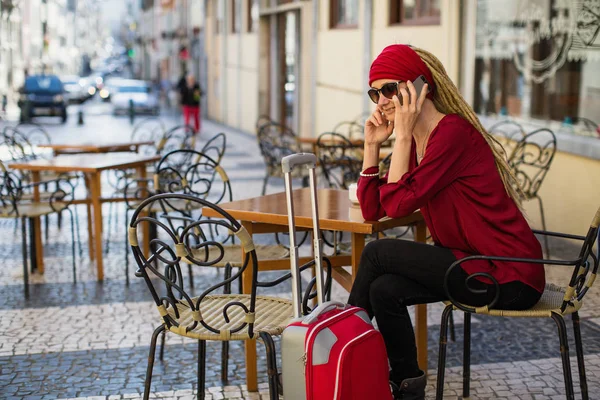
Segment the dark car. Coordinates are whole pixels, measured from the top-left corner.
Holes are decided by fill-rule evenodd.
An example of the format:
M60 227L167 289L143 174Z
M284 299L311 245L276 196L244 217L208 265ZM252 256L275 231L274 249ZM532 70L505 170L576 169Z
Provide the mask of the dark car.
M26 78L25 82L20 92L19 106L21 109L20 121L26 121L37 115L41 115L60 116L63 123L67 121L67 101L63 84L57 76L53 75L33 75Z

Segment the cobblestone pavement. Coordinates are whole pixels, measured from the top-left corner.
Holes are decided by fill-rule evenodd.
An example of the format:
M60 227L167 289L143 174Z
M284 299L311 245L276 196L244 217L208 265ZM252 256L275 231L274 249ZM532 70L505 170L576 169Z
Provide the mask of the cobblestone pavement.
M23 297L20 237L12 221L0 221L0 256L3 261L0 273L0 399L139 399L143 390L150 337L159 320L144 283L134 278L129 286L125 285L125 236L123 211L119 209L119 220L106 235L110 240L109 252L105 257L105 281L99 284L95 279L95 269L87 254L85 207L79 207L83 254L77 256L77 284L72 283L70 248L70 234L68 224L59 231L55 218L50 219L49 240L45 241L45 275L33 274L30 300ZM513 320L501 318L474 317L472 328L472 399L563 399L565 394L556 328L551 320ZM222 165L231 177L235 199L259 195L261 188L264 168L253 136L205 120L201 139L205 140L221 130L227 132L228 148ZM164 362L156 362L152 384L153 399L193 399L196 393L196 342L167 334ZM263 347L259 343L259 393L248 393L244 384L245 370L242 343L233 342L230 349L229 382L220 381L220 343L212 342L207 345L207 399L267 399L266 372ZM86 114L86 125L79 127L73 117L66 127L48 122L48 128L55 142L83 140L111 141L130 134L131 128L127 120L106 116L101 105ZM585 358L589 385L592 398L600 392L600 296L592 290L581 313ZM448 344L447 375L444 398L457 398L462 389L462 323L459 313L455 313L457 340ZM429 373L428 398L434 397L441 304L431 304L429 308ZM222 278L222 272L201 269L194 272L196 281L207 285ZM569 278L570 270L548 268L548 280L562 284ZM574 253L572 246L557 243L552 254L565 258ZM266 291L273 295L289 297L286 284ZM344 301L348 295L336 284L333 297ZM282 181L273 179L269 187L270 192L282 190ZM576 377L577 369L573 343L570 343L572 368ZM269 244L274 239L267 234L258 240ZM105 195L110 195L110 186L104 184ZM177 121L170 116L167 120L172 126ZM575 390L580 393L578 382L575 376ZM108 219L108 205L103 216Z

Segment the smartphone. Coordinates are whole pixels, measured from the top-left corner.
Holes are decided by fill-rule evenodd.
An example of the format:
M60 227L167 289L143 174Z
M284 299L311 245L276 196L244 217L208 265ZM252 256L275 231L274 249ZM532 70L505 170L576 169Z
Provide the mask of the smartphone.
M413 85L414 85L417 96L419 96L423 87L427 82L426 78L422 75L421 74L418 78L413 81ZM401 95L399 95L400 104L402 105L402 100L403 100ZM431 92L430 86L431 85L428 85L427 93ZM409 98L409 102L412 103L412 101L410 97L410 92L408 92Z

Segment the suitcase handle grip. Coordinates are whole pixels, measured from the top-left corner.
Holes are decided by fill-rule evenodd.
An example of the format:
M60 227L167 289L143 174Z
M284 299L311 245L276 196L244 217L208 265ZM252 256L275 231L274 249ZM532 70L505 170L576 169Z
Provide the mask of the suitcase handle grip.
M321 304L311 312L308 316L304 318L303 323L308 325L312 323L322 314L333 309L337 308L343 310L347 308L347 304L341 302L335 301L328 301L330 302L325 302Z
M295 154L292 154L282 158L281 164L284 173L288 173L292 171L294 167L308 164L308 168L316 168L317 158L314 154L310 153L299 153Z

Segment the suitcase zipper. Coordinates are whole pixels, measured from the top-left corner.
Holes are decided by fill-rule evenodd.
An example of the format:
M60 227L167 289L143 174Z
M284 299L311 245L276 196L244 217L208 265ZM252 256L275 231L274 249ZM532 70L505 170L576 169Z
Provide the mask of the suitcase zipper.
M311 374L312 368L307 368L308 364L312 363L312 357L309 356L309 349L313 344L315 336L316 338L315 332L320 331L320 328L329 326L337 320L342 318L348 314L354 314L360 309L356 307L352 307L338 314L328 318L314 326L310 333L307 337L305 341L304 366L305 373L305 377L307 385L306 389L307 397L310 396L310 390L309 392L308 382L311 382L312 375Z
M376 333L376 329L371 329L358 336L352 340L347 343L342 349L339 356L338 363L336 371L336 379L335 384L334 395L333 400L339 400L339 396L342 396L338 392L340 385L341 366L345 356L346 349L367 339L371 336Z

